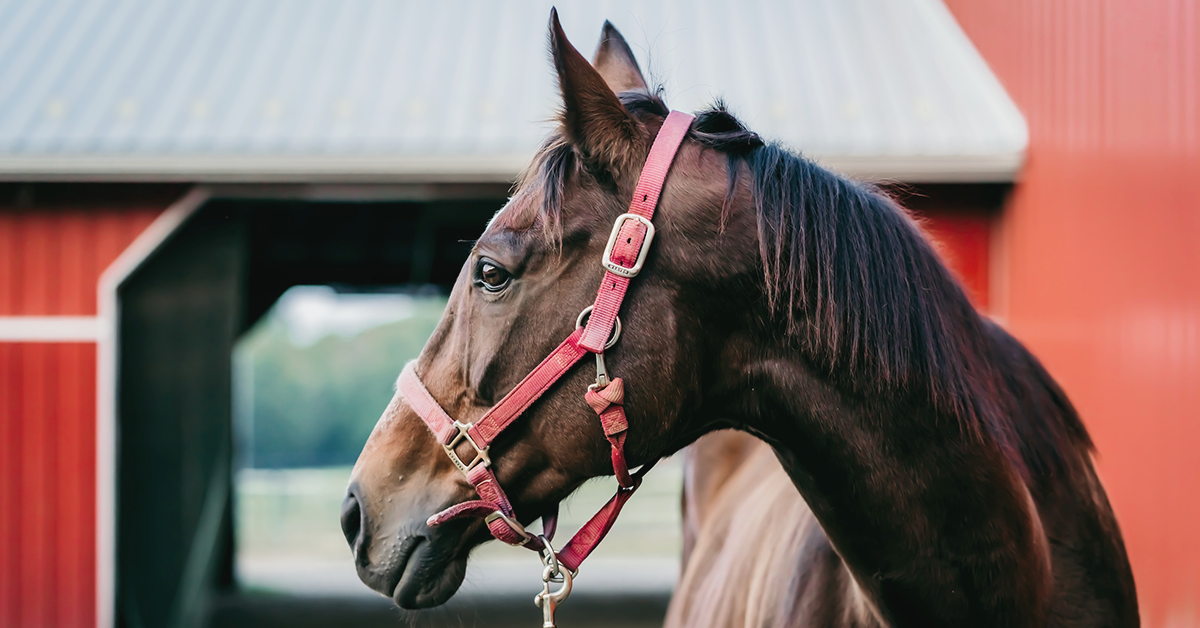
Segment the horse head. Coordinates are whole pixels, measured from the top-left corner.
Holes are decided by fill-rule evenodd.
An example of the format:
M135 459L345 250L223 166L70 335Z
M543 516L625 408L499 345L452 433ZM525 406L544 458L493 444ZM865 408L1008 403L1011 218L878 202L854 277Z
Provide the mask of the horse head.
M570 44L552 12L549 39L563 99L559 123L517 185L512 198L487 226L460 272L441 321L412 368L437 406L463 425L476 422L575 329L606 273L600 262L616 218L628 210L643 165L668 112L651 91L623 37L607 22L592 64ZM620 340L605 354L607 369L624 379L629 428L625 452L630 466L652 462L694 440L706 413L700 405L702 383L721 350L711 323L712 314L734 309L756 266L757 250L714 246L717 238L753 242L754 221L721 220L727 202L727 161L687 139L676 154L658 204L656 242L620 311ZM478 498L475 490L400 389L385 410L355 465L343 511L343 527L362 581L407 609L443 604L461 585L470 549L491 538L483 520L460 518L431 525L430 516ZM606 431L583 395L597 378L588 355L570 370L493 442L486 452L497 481L506 491L521 525L557 511L557 504L588 478L614 473ZM450 444L461 462L477 458L469 437ZM703 330L700 310L709 312Z

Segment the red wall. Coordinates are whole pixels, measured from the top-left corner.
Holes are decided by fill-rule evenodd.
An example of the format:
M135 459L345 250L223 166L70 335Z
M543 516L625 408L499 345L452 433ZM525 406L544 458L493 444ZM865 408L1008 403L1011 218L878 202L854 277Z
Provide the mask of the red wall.
M90 627L94 625L95 579L95 347L94 343L0 343L0 626Z
M993 184L942 184L921 186L907 185L890 191L895 199L912 213L932 242L945 263L961 282L973 304L980 310L990 311L990 264L992 235L999 212L1008 191L1008 186Z
M90 207L79 201L66 200L28 207L0 206L0 316L93 315L97 314L97 285L100 274L158 214L164 205L145 202L128 206L103 204Z
M1200 345L1200 4L1192 0L948 0L948 5L1026 116L1032 132L1029 159L1021 180L1005 209L993 261L992 311L1045 362L1076 403L1096 442L1098 464L1123 528L1138 584L1145 627L1200 626Z
M990 237L993 220L989 215L967 211L944 210L935 212L922 212L917 215L923 219L922 227L929 235L946 264L959 279L976 308L987 312L990 306L989 279Z
M50 626L65 628L95 626L95 489L96 343L17 343L0 341L0 627ZM111 189L87 185L41 200L5 198L0 188L0 316L95 315L97 310L97 284L100 274L167 205L172 194L136 192L113 196Z

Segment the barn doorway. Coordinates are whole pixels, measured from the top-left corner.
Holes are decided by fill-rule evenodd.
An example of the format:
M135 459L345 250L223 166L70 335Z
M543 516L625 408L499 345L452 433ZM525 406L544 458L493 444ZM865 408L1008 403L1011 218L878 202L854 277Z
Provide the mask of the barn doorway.
M395 379L405 363L417 356L442 315L447 301L445 292L429 286L378 287L350 292L345 286L292 286L236 343L233 354L234 490L235 576L240 589L302 596L375 595L358 579L340 524L340 510L351 469L381 412L393 396Z
M292 285L317 284L359 287L421 285L432 291L445 290L453 281L473 239L504 199L504 190L484 189L420 199L355 201L337 200L217 198L204 205L118 289L119 322L117 509L117 613L119 626L197 626L227 596L236 593L233 474L236 453L232 417L232 354L238 338Z

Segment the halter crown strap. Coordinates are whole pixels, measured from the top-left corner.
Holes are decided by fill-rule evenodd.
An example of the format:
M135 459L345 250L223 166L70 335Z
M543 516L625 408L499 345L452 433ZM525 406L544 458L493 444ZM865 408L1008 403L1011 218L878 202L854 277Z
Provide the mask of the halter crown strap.
M604 262L613 261L620 267L633 268L638 257L644 258L643 242L647 245L646 236L653 233L650 222L652 218L667 175L676 153L690 126L693 116L672 110L665 120L657 135L635 189L627 216L632 215L643 219L618 220L610 242L614 244L610 255L606 254ZM580 345L593 353L603 352L630 281L636 274L616 273L612 266L606 265L607 270L602 281Z
M617 218L601 263L606 270L586 325L578 328L493 407L473 424L463 424L451 418L426 388L415 371L415 361L405 366L397 385L410 407L418 413L451 459L477 491L481 499L458 504L429 518L431 526L464 516L486 516L485 521L493 536L507 543L541 550L544 546L540 539L526 532L516 518L513 508L492 470L489 450L491 442L573 367L587 353L603 354L631 279L641 271L654 235L652 218L670 166L694 117L672 110L657 135L635 189L629 212ZM625 502L632 496L653 461L630 475L624 456L625 435L628 425L623 408L624 382L618 377L606 385L587 392L586 401L598 414L613 451L613 465L620 487L615 495L558 553L559 562L574 572L610 530ZM464 461L457 453L464 441L473 449L473 459ZM553 529L553 520L548 518L543 527L544 531Z

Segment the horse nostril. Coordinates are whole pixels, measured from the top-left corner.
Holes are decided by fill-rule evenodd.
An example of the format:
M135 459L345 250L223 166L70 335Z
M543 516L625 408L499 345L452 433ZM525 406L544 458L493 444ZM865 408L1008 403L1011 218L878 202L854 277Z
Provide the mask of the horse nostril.
M341 525L344 535L352 550L354 550L362 529L362 508L356 495L349 491L342 505Z

